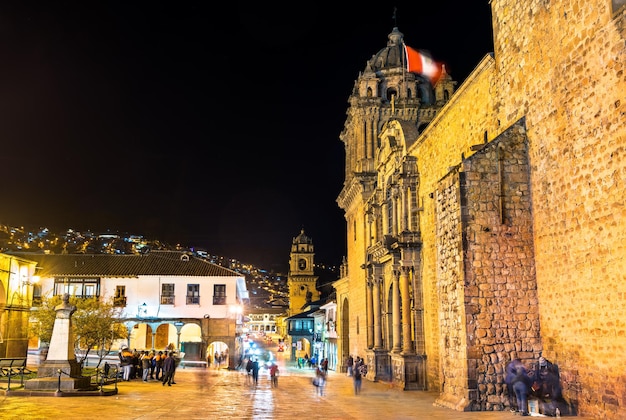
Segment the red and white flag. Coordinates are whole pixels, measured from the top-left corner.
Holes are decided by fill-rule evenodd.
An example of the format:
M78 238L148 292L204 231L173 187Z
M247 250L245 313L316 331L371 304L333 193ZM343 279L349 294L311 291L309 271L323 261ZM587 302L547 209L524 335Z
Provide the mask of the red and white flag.
M417 73L426 77L430 80L432 84L435 84L441 76L442 68L441 64L434 61L429 54L423 51L416 50L404 45L406 58L406 68L408 72Z

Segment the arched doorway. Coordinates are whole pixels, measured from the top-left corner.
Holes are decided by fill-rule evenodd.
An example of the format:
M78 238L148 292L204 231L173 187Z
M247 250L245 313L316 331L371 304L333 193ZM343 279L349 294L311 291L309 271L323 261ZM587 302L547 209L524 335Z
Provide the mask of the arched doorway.
M182 355L183 353L185 361L198 361L203 360L201 327L197 324L193 323L188 323L181 327L180 332L180 349Z
M207 350L207 362L209 362L208 366L211 367L219 368L223 367L228 368L229 366L229 348L227 344L221 341L213 341L208 345Z

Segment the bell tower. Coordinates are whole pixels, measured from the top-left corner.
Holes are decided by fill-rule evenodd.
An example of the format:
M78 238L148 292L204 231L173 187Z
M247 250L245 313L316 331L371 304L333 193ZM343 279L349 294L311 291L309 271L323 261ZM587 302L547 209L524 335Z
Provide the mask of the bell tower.
M289 317L304 311L301 309L308 303L319 298L320 293L316 290L316 285L318 277L314 275L314 247L311 238L307 237L302 229L299 235L293 238L290 255L289 272L288 276L289 298Z

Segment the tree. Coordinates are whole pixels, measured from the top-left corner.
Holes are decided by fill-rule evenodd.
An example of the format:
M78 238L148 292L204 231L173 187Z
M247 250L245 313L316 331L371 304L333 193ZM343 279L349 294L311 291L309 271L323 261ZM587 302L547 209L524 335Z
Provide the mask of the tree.
M70 304L75 305L77 309L72 316L72 323L75 340L74 347L78 362L82 364L92 350L95 350L99 357L98 366L110 351L113 344L116 340L127 338L127 330L121 321L121 308L114 306L111 298L108 302L97 298L82 298L70 297ZM42 303L40 307L31 313L31 331L34 336L38 336L42 343L50 343L56 315L55 307L61 303L61 296L54 296L50 298L42 298Z

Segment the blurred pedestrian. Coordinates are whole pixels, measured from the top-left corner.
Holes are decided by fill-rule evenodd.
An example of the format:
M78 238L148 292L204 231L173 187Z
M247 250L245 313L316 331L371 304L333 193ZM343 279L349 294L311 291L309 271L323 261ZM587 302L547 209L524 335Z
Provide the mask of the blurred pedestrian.
M272 363L269 370L271 381L273 387L277 387L277 383L279 371L278 367L276 363Z
M169 352L166 357L164 361L163 366L162 385L168 384L170 387L172 383L172 378L174 373L175 367L175 361L173 356L173 352Z
M352 355L349 355L347 358L346 362L347 368L347 376L352 376L353 371L354 359Z
M357 367L353 369L352 374L354 387L354 391L355 395L361 394L360 393L362 385L362 377L361 370ZM358 362L358 357L357 360Z
M517 405L517 398L514 391L512 382L516 375L517 367L523 366L521 359L517 358L511 361L506 365L505 372L505 382L507 386L509 401L510 411L515 412L519 411L519 407Z
M259 365L258 359L256 358L255 358L252 363L252 377L254 385L257 385L258 383Z
M327 374L319 367L317 367L316 372L317 387L316 385L318 395L323 396L326 383Z
M533 382L524 366L516 366L516 374L512 381L512 386L515 393L518 408L518 412L523 416L528 416L528 394Z

